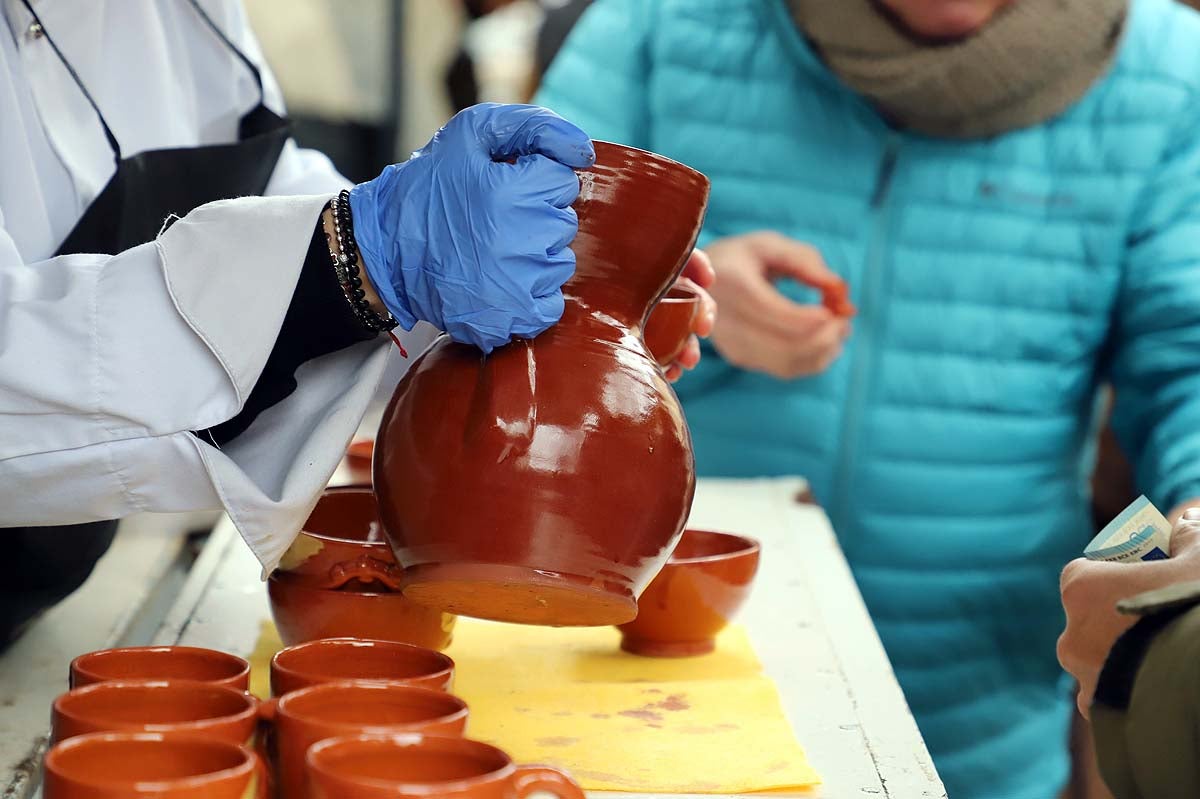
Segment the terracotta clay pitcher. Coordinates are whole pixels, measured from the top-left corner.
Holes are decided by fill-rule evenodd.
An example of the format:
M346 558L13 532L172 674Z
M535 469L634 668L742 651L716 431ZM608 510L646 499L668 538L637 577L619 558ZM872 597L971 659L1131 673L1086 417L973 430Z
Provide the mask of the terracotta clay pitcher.
M637 597L666 561L685 525L694 492L694 465L690 438L678 400L641 339L649 313L680 274L700 230L710 184L704 175L662 156L598 141L596 166L580 173L579 233L571 246L578 260L575 276L564 286L565 309L561 322L532 340L518 340L487 355L443 336L410 368L393 395L375 441L374 478L384 529L405 572L402 591L411 600L451 613L521 623L573 626L619 624L635 618Z

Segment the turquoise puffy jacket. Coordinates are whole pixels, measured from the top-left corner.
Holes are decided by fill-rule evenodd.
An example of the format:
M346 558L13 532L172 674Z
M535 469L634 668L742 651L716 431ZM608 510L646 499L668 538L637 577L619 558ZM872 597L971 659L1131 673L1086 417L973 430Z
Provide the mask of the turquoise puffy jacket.
M1056 662L1055 643L1062 626L1057 576L1089 539L1088 475L1097 384L1111 379L1119 397L1114 425L1135 462L1140 487L1164 510L1200 493L1200 16L1164 0L1136 0L1114 69L1066 113L1044 124L986 140L953 142L892 130L823 66L797 30L783 0L600 0L579 23L548 75L539 99L593 135L661 152L707 173L714 183L703 241L769 228L814 245L848 282L860 312L844 355L823 375L788 382L734 368L712 353L680 386L702 474L713 476L805 475L826 507L943 779L953 799L1049 799L1067 779L1068 685Z

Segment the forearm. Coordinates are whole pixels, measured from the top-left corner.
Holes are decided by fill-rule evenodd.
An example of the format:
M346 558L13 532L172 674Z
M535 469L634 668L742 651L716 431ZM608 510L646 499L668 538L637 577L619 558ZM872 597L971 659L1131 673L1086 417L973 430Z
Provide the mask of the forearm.
M112 256L78 255L27 264L8 258L0 241L0 460L151 436L167 435L192 426L205 426L219 422L237 411L238 394L218 356L179 311L178 300L164 278L162 256L153 242ZM239 283L233 263L205 271L214 282L236 292Z
M55 524L114 517L135 511L219 507L211 486L195 479L200 465L188 431L216 426L238 415L262 373L292 299L311 236L325 198L234 199L201 207L177 222L156 241L113 256L69 256L27 265L0 229L0 485L0 522L15 524Z
M240 434L263 412L290 396L297 388L296 371L305 363L376 337L376 333L368 331L354 314L337 279L333 265L333 256L339 252L331 211L326 208L314 230L292 299L277 338L261 374L246 402L236 416L220 424L198 432L203 439L218 446L223 446ZM364 279L362 287L372 305L383 308L368 281Z

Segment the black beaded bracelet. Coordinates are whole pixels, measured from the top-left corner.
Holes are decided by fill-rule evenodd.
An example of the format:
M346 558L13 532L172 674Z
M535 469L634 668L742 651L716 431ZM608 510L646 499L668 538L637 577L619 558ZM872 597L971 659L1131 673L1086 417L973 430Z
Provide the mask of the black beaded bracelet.
M389 313L382 315L370 307L362 287L363 283L358 264L359 258L353 232L353 224L348 191L344 190L326 206L331 210L334 222L334 232L338 247L336 252L330 247L330 253L338 281L355 316L366 329L374 333L389 332L398 326L398 321Z

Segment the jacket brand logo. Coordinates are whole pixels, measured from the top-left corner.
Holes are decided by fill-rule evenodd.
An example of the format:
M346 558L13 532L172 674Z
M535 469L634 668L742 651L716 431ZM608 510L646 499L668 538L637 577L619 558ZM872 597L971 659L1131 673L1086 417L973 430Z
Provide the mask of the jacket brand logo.
M1037 193L999 184L989 181L982 181L977 189L980 197L1023 205L1045 207L1069 207L1076 204L1076 198L1072 195L1064 193Z

